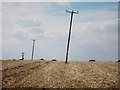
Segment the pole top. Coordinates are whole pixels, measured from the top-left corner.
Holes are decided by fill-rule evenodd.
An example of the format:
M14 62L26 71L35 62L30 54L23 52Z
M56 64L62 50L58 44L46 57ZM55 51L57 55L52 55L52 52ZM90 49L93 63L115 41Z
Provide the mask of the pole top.
M30 39L33 41L35 41L35 39Z
M27 54L23 52L22 52L22 54Z
M71 10L73 11L66 10L66 12L71 13L73 13L78 14L79 12L80 11L75 11Z

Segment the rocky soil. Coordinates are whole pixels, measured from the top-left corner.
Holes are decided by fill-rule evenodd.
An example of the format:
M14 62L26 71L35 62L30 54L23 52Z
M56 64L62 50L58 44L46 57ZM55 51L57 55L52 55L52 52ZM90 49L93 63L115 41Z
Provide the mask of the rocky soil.
M66 62L60 61L51 61L29 60L17 61L19 60L11 61L4 61L3 59L2 64L2 80L3 88L31 88L29 87L36 88L118 88L119 81L118 80L118 62L96 62L72 61L67 64L64 63Z

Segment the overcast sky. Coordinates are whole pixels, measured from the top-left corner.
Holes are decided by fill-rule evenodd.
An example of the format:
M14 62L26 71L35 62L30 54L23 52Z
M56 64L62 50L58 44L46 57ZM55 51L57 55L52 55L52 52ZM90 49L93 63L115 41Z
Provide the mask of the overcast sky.
M80 14L74 14L72 27L72 31L69 52L69 60L78 61L87 61L90 59L95 59L99 61L116 61L118 58L118 3L116 2L101 2L103 3L97 2L84 2L86 3L80 2L68 2L64 3L58 2L53 2L49 3L45 2L34 3L22 2L15 3L9 2L2 3L2 25L3 45L2 49L3 49L2 59L20 59L21 57L21 53L25 51L25 59L31 59L32 41L31 39L36 39L35 46L35 48L34 59L38 59L43 58L49 60L53 59L54 58L58 60L65 60L66 49L67 43L69 25L70 17L70 13L66 13L66 9L69 10L78 10Z
M119 0L0 0L3 2L119 2Z

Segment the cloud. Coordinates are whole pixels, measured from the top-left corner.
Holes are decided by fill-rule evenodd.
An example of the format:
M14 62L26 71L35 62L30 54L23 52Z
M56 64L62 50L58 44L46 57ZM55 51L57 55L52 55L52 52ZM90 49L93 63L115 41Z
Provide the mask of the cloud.
M102 21L100 22L104 21L107 21L108 20L117 18L118 12L117 11L107 10L103 9L105 10L94 10L90 9L90 10L79 11L79 14L75 15L74 17L75 21L82 22L96 21L100 21L98 22ZM78 19L78 17L79 17L79 18Z
M28 37L26 33L19 31L20 32L16 32L13 37L14 37L19 40L23 40L28 39Z
M92 44L90 43L94 44L93 43L95 44L102 45L106 43L108 44L110 42L115 40L116 42L118 41L114 39L117 39L117 32L118 34L117 29L117 25L118 27L117 23L117 19L112 19L112 20L100 22L96 21L95 22L79 23L75 23L74 26L74 31L73 31L75 34L76 41L80 39L81 41L80 43L84 45L85 44ZM80 42L75 42L78 43Z
M21 1L17 0L6 0L1 2L119 2L119 0L108 0L110 1L106 0L99 0L101 1L95 0L19 0Z
M58 0L57 4L63 7L67 7L70 6L70 2L67 2L63 0L64 1L60 1L60 3Z
M44 32L44 31L38 28L32 28L31 31L31 33L38 34L43 34Z
M18 21L18 24L24 27L36 27L41 25L41 21L28 20L22 20Z

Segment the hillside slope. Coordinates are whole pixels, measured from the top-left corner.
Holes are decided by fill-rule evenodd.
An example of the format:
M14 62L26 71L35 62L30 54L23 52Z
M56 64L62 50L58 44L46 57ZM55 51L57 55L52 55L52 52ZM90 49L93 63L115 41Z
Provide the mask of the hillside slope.
M3 87L6 88L31 88L29 87L38 88L118 88L118 63L116 62L87 62L80 61L82 62L76 61L72 61L67 64L64 63L66 62L60 61L37 61L37 60L33 62L34 61L30 61L26 60L25 62L24 60L23 63L18 63L23 61L3 61L2 60L2 64L3 68L2 70L3 80ZM7 69L6 65L10 66Z

